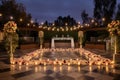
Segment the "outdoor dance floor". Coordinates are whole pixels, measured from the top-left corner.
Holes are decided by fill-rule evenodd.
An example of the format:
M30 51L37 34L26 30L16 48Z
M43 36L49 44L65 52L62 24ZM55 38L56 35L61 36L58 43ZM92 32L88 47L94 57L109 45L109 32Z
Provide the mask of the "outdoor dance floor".
M113 68L112 65L103 65L105 64L98 65L94 63L95 64L90 65L90 63L82 64L82 62L79 66L78 64L79 61L83 62L85 61L89 61L89 58L87 58L83 55L84 56L80 56L79 49L74 52L67 50L69 51L64 51L62 52L58 50L59 51L53 50L51 52L51 48L49 51L48 49L45 53L41 54L42 53L38 52L40 50L36 50L28 53L25 53L25 55L23 55L17 58L16 61L20 59L21 57L23 60L23 61L27 60L31 61L31 64L29 61L29 64L27 66L24 61L20 66L19 63L15 62L17 63L13 65L6 64L4 61L5 57L5 54L1 54L0 61L0 80L120 80L119 75L120 77L120 71ZM45 66L44 63L40 63L36 65L33 62L37 61L39 60L43 60L46 64ZM34 57L30 58L31 55L28 55L36 52L40 53ZM54 64L54 61L58 61L58 63ZM62 65L58 64L60 63L59 61L63 62L62 63ZM67 63L71 61L71 60L73 61L69 64ZM94 60L93 58L92 60ZM77 60L78 62L76 62Z

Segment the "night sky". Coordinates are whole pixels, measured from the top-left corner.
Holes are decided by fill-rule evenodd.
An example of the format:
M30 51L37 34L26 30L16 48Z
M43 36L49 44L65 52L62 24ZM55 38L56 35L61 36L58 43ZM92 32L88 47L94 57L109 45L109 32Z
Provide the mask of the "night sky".
M17 2L22 3L23 3L26 9L27 13L30 13L32 15L33 19L33 20L37 19L39 23L44 22L46 20L50 22L52 22L57 19L58 16L66 16L70 15L72 17L77 21L81 21L81 13L83 10L87 10L86 11L89 15L91 18L93 15L93 11L94 7L93 0L17 0ZM118 0L119 1L120 3L120 0Z

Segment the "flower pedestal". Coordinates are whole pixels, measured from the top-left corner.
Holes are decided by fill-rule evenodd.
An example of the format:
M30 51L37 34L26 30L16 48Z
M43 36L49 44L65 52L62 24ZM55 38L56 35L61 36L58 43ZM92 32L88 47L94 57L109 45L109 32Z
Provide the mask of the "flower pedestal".
M17 28L17 24L13 21L9 21L5 24L4 25L4 30L3 28L4 32L4 42L5 48L9 56L8 62L12 64L14 57L13 52L14 54L15 50L18 46L18 38L19 40L18 35L16 32Z
M115 67L119 67L120 70L120 20L113 20L112 22L108 24L107 28L109 33L111 37L111 46L113 46L114 52L113 56L113 60L115 65ZM114 39L114 40L113 41L113 39Z

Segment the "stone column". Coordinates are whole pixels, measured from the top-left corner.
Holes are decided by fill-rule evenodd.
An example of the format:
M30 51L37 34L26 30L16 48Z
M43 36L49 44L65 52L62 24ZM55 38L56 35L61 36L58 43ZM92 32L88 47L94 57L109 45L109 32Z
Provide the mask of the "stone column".
M55 48L54 39L52 37L51 44L51 48Z
M43 31L39 31L38 35L39 39L39 43L41 49L43 45L44 32Z
M84 37L83 31L79 31L78 34L78 39L80 41L78 41L81 49L83 46L83 35Z
M74 39L72 37L71 42L71 47L74 48Z

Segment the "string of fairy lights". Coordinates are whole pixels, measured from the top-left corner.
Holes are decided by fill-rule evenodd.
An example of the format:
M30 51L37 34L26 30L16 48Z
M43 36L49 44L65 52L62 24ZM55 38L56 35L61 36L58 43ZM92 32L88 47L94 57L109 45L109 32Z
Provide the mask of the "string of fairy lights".
M38 27L41 28L42 30L53 31L58 31L56 32L63 31L61 32L68 31L74 31L78 30L84 26L79 25L78 26L68 27L70 26L60 27L54 27L56 26L52 27L54 26L50 27L52 26L48 27L49 26Z

